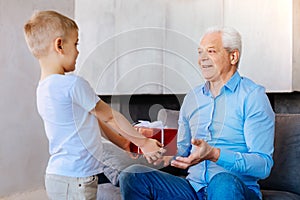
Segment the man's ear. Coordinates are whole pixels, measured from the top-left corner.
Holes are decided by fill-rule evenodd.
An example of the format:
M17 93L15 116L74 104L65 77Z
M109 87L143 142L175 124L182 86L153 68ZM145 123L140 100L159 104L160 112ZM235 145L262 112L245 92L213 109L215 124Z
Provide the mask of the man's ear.
M62 38L59 37L55 39L55 44L54 42L55 47L54 47L56 52L60 54L64 53L63 52L63 42Z
M230 61L232 65L236 65L238 63L239 59L239 57L240 55L238 50L235 50L231 52L230 55Z

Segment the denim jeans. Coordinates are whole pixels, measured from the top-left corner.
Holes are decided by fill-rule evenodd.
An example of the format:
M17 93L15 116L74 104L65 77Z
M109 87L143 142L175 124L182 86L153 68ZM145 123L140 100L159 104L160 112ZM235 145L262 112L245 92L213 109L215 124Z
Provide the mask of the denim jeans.
M83 178L79 178L62 176L58 175L46 174L45 179L45 183L47 194L49 200L96 200L97 196L98 179L96 175L88 177Z
M235 176L228 173L220 173L214 176L207 187L202 188L200 191L196 192L190 184L185 178L179 177L143 166L139 165L134 165L129 167L121 173L119 179L122 198L124 200L174 200L259 200L259 198L254 191L249 189L246 185Z

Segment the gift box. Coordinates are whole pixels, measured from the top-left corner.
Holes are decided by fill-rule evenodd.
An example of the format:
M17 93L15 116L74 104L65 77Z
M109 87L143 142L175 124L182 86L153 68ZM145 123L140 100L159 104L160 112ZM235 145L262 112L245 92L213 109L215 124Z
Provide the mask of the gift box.
M135 127L139 133L140 133L146 137L158 140L159 142L163 144L163 146L166 150L166 152L164 155L168 156L172 156L176 155L177 151L177 129L163 128L158 128L140 127ZM140 148L135 145L132 143L131 142L130 147L131 152L140 154L144 154L143 153Z

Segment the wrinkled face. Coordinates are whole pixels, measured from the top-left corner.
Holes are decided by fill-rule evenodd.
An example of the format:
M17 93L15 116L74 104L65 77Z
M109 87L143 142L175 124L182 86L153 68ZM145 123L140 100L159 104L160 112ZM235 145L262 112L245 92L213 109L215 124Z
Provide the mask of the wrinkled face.
M221 33L217 32L215 33L211 33L204 36L200 43L200 45L198 49L199 56L198 63L202 72L203 77L208 81L212 82L219 81L226 81L229 73L232 69L230 61L230 53L226 50L223 48Z
M75 70L75 66L77 57L79 53L79 52L77 48L78 44L78 31L75 31L75 30L70 33L68 38L63 42L63 49L65 57L64 61L63 66L65 72L70 72Z

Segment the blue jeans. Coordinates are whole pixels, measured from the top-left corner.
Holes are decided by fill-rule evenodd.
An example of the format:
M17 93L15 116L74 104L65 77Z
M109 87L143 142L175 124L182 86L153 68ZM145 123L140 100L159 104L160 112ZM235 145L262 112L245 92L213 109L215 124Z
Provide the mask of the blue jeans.
M234 175L227 173L220 173L214 176L207 187L201 189L200 191L196 192L190 184L185 178L179 177L140 165L134 165L129 167L121 173L119 179L122 198L124 200L147 200L151 199L156 200L259 200L259 197L241 181Z

